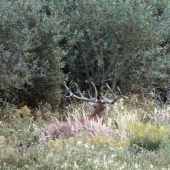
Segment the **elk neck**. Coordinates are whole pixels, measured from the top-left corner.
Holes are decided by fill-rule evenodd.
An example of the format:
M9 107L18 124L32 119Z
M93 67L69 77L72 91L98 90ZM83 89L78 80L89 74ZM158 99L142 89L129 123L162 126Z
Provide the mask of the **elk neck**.
M103 119L102 121L102 125L103 124L105 114L104 111L105 108L103 106L99 106L95 108L92 113L88 116L88 120L91 120L98 121L98 119Z

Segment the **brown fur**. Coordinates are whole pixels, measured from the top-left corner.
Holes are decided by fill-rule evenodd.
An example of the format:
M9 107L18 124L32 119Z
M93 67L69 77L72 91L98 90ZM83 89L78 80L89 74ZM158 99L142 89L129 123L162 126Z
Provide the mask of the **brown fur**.
M68 137L72 137L76 131L76 129L81 130L85 127L89 125L89 123L95 121L95 122L99 120L100 119L103 125L103 123L105 114L107 114L107 104L105 104L100 101L96 102L98 103L90 103L93 107L94 109L92 113L88 116L85 118L80 119L77 121L59 122L53 123L45 127L43 133L44 131L44 135L51 138L57 138L62 134Z

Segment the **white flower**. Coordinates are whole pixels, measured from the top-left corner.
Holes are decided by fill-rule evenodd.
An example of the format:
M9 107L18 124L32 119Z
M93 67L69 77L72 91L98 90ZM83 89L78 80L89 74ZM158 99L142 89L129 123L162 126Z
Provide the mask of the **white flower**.
M85 148L89 148L88 144L84 144Z
M151 163L150 168L152 169L154 167Z
M94 159L94 163L97 164L99 163L98 157L95 161Z
M111 158L113 158L118 155L115 154L113 154L112 153Z
M25 165L25 168L28 168L28 165Z
M138 164L135 164L135 168L138 168Z
M112 151L116 149L112 148L110 148L111 151L112 149Z
M79 141L77 142L79 146L80 145L82 144L82 141Z

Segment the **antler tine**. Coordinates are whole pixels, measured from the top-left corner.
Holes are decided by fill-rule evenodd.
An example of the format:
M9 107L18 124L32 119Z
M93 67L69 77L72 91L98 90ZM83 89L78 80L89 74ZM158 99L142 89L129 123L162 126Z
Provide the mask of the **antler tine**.
M113 96L114 98L115 96L112 90L108 84L106 82L106 84L108 88L111 92Z
M107 96L103 96L101 93L101 95L104 100L103 102L112 104L113 103L114 103L119 99L122 97L126 97L127 96L123 96L121 93L120 89L117 87L118 89L119 95L115 96L113 92L108 84L106 84L108 88L111 92L113 96L113 99L109 99L105 97Z
M91 99L92 97L89 90L88 89L88 94Z
M105 98L107 95L107 88L104 96Z
M120 88L117 86L118 91L121 96L121 97L128 98L127 96L121 94Z
M79 88L77 84L78 83L75 83L77 87L77 89L81 97L84 97Z
M93 82L91 82L93 86L95 91L95 95L94 99L97 100L98 92Z
M67 90L70 94L70 96L65 96L68 98L72 97L74 95L71 91L71 87L70 86L72 82L72 80L69 84L69 88L65 83L64 85Z
M77 88L77 92L78 91L80 96L78 96L74 94L71 92L71 88L69 84L69 88L65 83L64 85L69 93L70 93L70 96L65 96L69 98L69 97L73 97L79 99L79 100L83 100L89 102L97 102L97 98L98 94L97 90L93 82L91 82L93 85L95 92L95 97L93 98L90 94L90 99L89 99L85 97L84 97L79 88L77 84L76 83Z

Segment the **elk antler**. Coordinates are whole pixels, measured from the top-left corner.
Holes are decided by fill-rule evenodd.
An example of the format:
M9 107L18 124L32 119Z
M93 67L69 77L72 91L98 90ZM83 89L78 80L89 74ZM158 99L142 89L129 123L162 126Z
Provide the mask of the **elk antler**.
M123 97L128 98L127 96L122 95L120 90L117 86L118 91L118 95L116 97L113 92L107 83L106 84L108 88L111 92L113 96L113 99L110 99L106 98L107 90L104 96L101 94L101 95L104 100L105 101L101 101L104 103L108 103L113 104L114 103L119 99Z
M95 92L95 97L94 98L91 96L89 90L88 92L90 99L89 99L85 97L84 97L79 88L77 84L76 83L77 89L78 91L80 96L77 96L71 92L71 89L70 84L73 82L70 82L69 87L65 84L64 85L67 90L70 94L70 96L66 96L67 98L72 97L76 98L77 99L89 102L97 102L97 98L98 94L97 90L93 82L91 82L94 88Z

